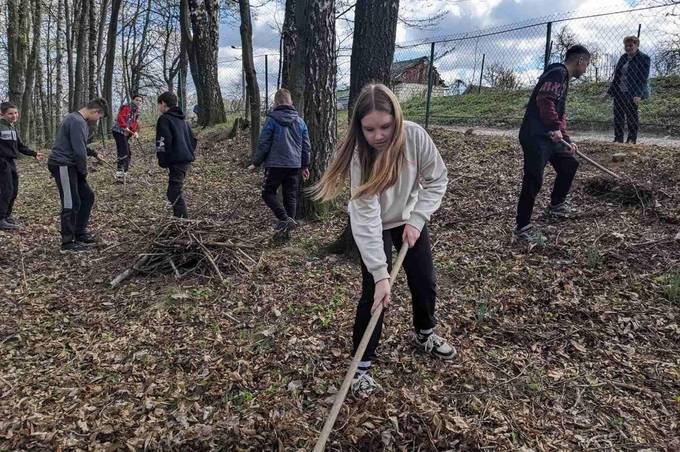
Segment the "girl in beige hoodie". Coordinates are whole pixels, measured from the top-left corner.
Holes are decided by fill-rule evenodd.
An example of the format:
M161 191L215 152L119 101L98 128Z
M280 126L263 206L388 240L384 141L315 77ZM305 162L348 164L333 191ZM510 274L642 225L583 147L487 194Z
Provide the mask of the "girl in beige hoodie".
M434 143L426 131L417 124L404 120L398 100L389 88L380 84L370 84L363 89L357 99L348 133L315 191L317 199L330 200L339 194L349 174L351 185L351 199L348 207L352 232L362 258L362 293L357 308L353 337L355 351L370 320L371 313L378 305L388 306L391 295L389 275L393 245L399 249L404 242L410 246L403 263L412 297L416 345L434 356L449 360L456 355L455 349L433 331L436 322L435 311L436 288L430 241L426 224L440 205L446 190L448 180L446 167ZM383 321L381 316L352 383L352 389L355 394L365 396L374 391L377 385L368 372L380 338Z

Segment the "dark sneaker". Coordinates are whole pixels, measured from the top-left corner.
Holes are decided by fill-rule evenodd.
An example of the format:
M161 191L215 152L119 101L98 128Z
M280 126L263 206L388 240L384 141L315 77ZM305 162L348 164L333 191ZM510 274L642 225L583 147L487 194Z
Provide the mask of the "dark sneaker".
M452 360L457 354L456 349L447 343L446 340L434 333L427 334L415 333L415 342L417 346L427 353L444 360Z
M9 221L7 219L3 219L1 220L0 221L0 230L10 231L19 230L20 226L19 225Z
M86 234L79 235L76 237L76 241L83 244L94 244L98 242L98 238L93 235L89 233L84 233Z
M289 217L286 221L285 228L287 231L291 231L297 228L299 225L294 219Z
M634 139L628 138L626 142L627 144L631 144L635 145L636 143L636 139Z
M565 202L554 206L550 204L546 211L550 215L561 218L568 218L574 215L574 210Z
M532 225L528 225L518 230L519 229L514 228L512 235L513 241L520 241L525 242L531 245L537 245L541 246L545 244L546 238L539 230Z
M357 377L352 380L351 386L351 390L354 397L361 398L367 398L380 387L371 376L367 373L363 373Z
M9 223L17 225L21 225L20 224L17 220L10 216L6 217L5 220Z
M614 139L613 143L616 144L623 144L623 140L622 138L620 139L616 138L618 139Z
M82 252L87 251L91 249L84 244L79 242L70 242L61 245L61 251L62 253L73 252Z
M286 220L282 220L278 222L274 228L277 232L287 231L291 231L298 227L298 223L292 218L288 217Z

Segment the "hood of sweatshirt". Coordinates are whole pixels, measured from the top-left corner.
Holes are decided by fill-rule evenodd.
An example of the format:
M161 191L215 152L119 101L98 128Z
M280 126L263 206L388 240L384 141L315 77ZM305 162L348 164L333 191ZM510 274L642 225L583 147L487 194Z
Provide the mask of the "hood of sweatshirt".
M167 112L166 110L165 114L181 119L185 119L185 115L179 107L175 106L176 107L171 107Z
M290 127L297 122L299 116L297 112L294 107L286 105L282 105L277 107L267 115L283 126L286 127Z

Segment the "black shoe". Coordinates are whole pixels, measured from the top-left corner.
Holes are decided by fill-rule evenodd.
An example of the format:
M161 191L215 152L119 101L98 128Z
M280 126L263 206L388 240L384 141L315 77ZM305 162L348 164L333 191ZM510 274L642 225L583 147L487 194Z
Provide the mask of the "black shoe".
M20 226L14 223L9 221L5 218L5 219L0 220L0 230L10 231L19 230Z
M636 139L634 139L628 138L626 142L627 144L631 144L635 145L636 143Z
M10 216L6 217L5 220L9 223L17 225L21 225L20 224L17 220Z
M83 244L94 244L98 242L98 240L96 237L89 233L84 233L86 234L79 235L76 237L76 241Z
M623 144L623 139L621 138L622 139L615 138L617 139L614 139L613 143Z
M78 242L68 242L70 243L65 243L61 245L61 251L62 253L73 252L82 252L90 250L87 246L82 243Z

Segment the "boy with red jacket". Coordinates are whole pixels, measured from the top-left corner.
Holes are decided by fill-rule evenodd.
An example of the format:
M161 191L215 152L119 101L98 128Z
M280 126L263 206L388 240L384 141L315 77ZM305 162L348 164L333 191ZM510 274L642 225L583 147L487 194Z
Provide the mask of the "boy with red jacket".
M143 99L141 95L135 93L130 104L125 104L120 107L116 120L112 128L112 134L116 143L117 151L117 171L115 175L117 181L121 181L126 178L130 163L131 157L129 142L130 137L137 138L139 125L138 126L139 108Z

